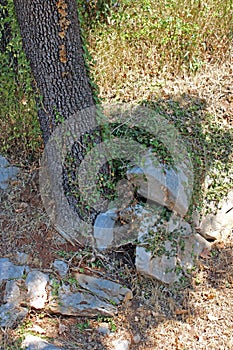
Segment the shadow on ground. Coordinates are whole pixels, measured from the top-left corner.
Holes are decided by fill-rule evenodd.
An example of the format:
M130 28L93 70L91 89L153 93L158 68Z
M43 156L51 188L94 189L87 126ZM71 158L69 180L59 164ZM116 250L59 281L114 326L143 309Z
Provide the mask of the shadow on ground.
M5 350L19 348L19 339L30 325L38 324L45 329L46 336L59 342L66 350L83 349L109 349L109 336L101 336L96 330L101 322L107 323L113 335L111 339L122 337L131 340L131 349L145 350L154 349L207 349L212 340L214 344L212 349L219 349L228 339L227 329L233 325L229 315L232 304L233 263L232 245L221 241L211 252L197 262L197 267L190 278L184 276L183 280L172 286L164 285L152 279L140 276L135 272L134 263L134 250L130 247L120 249L120 252L113 252L112 261L113 267L112 272L108 270L103 259L101 272L113 280L118 280L132 289L134 296L133 300L122 306L119 310L119 315L110 319L91 319L75 317L62 317L32 310L24 325L14 330L4 330L0 338ZM151 108L167 118L169 123L174 123L190 149L194 169L195 181L192 208L200 208L206 200L203 185L207 175L212 174L217 165L218 172L213 183L209 184L210 199L214 201L221 197L228 184L222 188L218 186L229 169L232 153L231 135L228 129L220 126L206 111L206 103L195 96L184 95L156 101L145 101L141 103ZM39 193L39 186L35 177L31 182L31 172L25 175L28 180L16 185L0 204L1 213L0 230L1 239L0 250L2 257L9 256L18 250L31 254L31 263L34 268L49 269L52 261L58 257L58 251L74 254L76 249L67 243L59 244L54 238L56 234L52 228L44 212ZM83 267L90 260L81 258L72 261L71 267ZM95 273L96 266L91 266L91 272ZM218 338L214 340L213 333L218 333ZM136 344L136 335L139 340ZM22 207L22 203L28 203Z

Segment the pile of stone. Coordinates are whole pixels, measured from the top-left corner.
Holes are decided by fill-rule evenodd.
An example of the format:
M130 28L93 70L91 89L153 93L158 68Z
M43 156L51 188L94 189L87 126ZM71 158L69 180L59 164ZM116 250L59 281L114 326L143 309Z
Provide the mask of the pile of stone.
M96 219L94 227L94 237L97 249L104 250L131 242L136 244L136 268L140 273L151 276L165 283L173 283L179 280L182 275L187 275L194 266L198 257L204 252L205 254L211 250L212 240L232 238L233 220L233 191L229 192L228 196L220 202L219 209L216 214L210 214L200 220L196 217L192 226L183 219L188 210L192 192L192 181L189 181L189 170L186 164L182 164L174 169L172 167L168 168L162 164L155 164L148 153L141 167L134 167L128 171L128 180L133 183L139 195L144 197L147 201L146 206L137 205L133 207L129 207L121 211L114 209L109 210L105 213L101 213ZM164 208L171 212L168 220L163 217ZM124 224L119 226L119 216ZM158 237L162 243L161 247L159 242Z
M132 298L132 292L128 289L117 283L112 281L83 274L76 272L71 278L68 274L68 265L63 260L55 260L53 265L54 273L54 277L38 270L32 270L26 265L18 265L14 264L7 258L0 258L0 279L2 294L2 304L0 307L0 327L14 327L19 322L25 318L31 308L38 310L45 309L46 311L63 315L82 316L94 316L99 315L108 316L112 316L117 313L117 305Z

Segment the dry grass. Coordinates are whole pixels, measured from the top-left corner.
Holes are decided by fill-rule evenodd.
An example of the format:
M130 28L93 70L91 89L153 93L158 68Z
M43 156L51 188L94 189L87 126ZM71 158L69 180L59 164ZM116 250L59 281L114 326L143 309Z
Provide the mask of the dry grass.
M224 164L232 164L232 152L222 158L218 151L226 144L219 141L226 137L230 146L233 122L232 65L232 1L222 1L208 0L204 3L200 1L139 1L121 1L120 11L115 11L106 23L95 24L89 32L90 50L96 62L92 70L100 89L100 95L106 102L127 101L141 102L145 100L162 105L164 111L174 119L190 118L201 123L201 128L209 138L213 138L216 143L210 146L211 165L208 169L210 176L215 170L214 164L220 164L220 175L231 181L230 175L233 169L225 168ZM50 315L32 310L23 325L14 330L0 330L0 349L5 350L20 349L21 338L28 332L50 338L57 345L69 350L80 349L113 350L112 341L116 338L123 337L131 342L130 350L153 350L157 349L186 350L229 350L233 348L232 330L233 326L233 264L232 249L232 240L228 242L219 242L209 257L200 261L190 280L174 286L166 286L154 280L140 276L135 271L132 250L125 250L124 254L113 252L112 256L102 261L101 271L106 276L116 279L133 289L134 297L132 302L122 306L117 316L110 320L104 320L116 331L107 336L101 336L96 330L102 320ZM53 260L61 257L58 252L66 253L69 258L79 249L62 240L53 229L43 209L38 188L38 165L27 167L22 166L18 182L14 182L8 194L1 196L0 207L0 256L13 259L16 251L23 251L29 254L28 264L32 267L48 271ZM1 116L1 132L0 139L4 141L3 150L8 153L9 159L20 161L20 153L15 150L16 139L29 143L21 148L25 158L27 153L35 149L34 144L29 145L38 126L30 130L31 116L20 125L24 113L32 114L33 103L26 99L25 106L21 88L9 113ZM72 260L72 267L78 266L91 268L95 274L99 267L93 266L89 252L80 252L80 256ZM214 190L222 197L222 188ZM196 139L196 145L201 147L201 139ZM139 335L139 343L135 342L135 335ZM174 106L179 103L178 114ZM180 107L188 112L182 114ZM198 133L189 133L194 137Z
M232 54L232 32L233 28L232 17L233 11L232 2L228 0L223 1L209 0L205 2L188 0L170 1L157 1L141 0L127 1L120 1L119 8L112 13L107 19L107 23L92 25L91 31L88 33L89 49L94 60L93 75L100 88L100 97L109 100L131 101L146 99L151 92L157 92L160 88L160 78L165 78L179 74L193 73L214 63L221 65L223 61L228 60Z

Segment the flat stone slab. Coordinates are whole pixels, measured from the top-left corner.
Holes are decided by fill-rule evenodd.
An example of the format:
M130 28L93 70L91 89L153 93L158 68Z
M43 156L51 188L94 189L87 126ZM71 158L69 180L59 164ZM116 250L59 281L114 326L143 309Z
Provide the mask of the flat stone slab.
M51 296L48 306L48 310L54 313L58 313L63 315L74 316L89 316L93 317L97 315L109 316L113 316L117 313L117 309L115 306L100 299L95 295L90 294L81 292L71 293L67 293L59 291L57 296Z
M131 290L122 286L122 285L112 281L101 278L98 278L83 274L77 273L75 275L79 285L83 288L86 289L95 294L99 296L98 297L108 300L108 302L112 302L117 305L125 299L130 300L133 296Z
M39 337L31 335L27 335L23 341L22 344L22 348L26 350L64 350L64 349L53 345L44 340Z

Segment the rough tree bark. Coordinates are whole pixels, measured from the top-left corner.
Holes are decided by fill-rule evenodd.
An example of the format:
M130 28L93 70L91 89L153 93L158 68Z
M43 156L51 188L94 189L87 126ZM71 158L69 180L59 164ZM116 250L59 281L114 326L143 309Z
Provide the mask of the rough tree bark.
M79 124L82 124L81 130L94 130L92 135L90 131L81 134L81 138L76 142L75 140L68 158L73 160L71 165L67 160L63 164L63 172L61 176L63 182L61 191L57 191L59 197L59 192L64 192L69 204L80 218L84 221L93 222L98 212L94 208L89 208L82 199L76 179L77 170L85 155L85 142L101 142L101 135L96 123L95 108L95 104L85 62L77 10L76 0L13 0L20 28L24 50L31 66L36 90L40 97L38 105L39 109L38 114L45 145L47 144L61 119L69 119L78 114L81 116ZM51 165L51 175L56 172L56 164ZM59 217L63 220L63 213L60 209ZM82 114L78 113L84 110L92 110ZM102 172L106 172L106 166Z
M23 48L30 63L37 91L41 97L38 114L45 144L47 142L57 123L56 116L61 116L66 119L83 109L94 105L93 95L85 65L85 60L84 60L76 2L75 0L50 0L46 1L36 0L14 0L15 8L20 28L23 44Z

